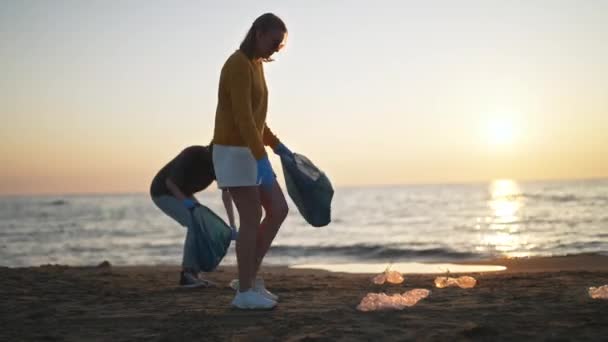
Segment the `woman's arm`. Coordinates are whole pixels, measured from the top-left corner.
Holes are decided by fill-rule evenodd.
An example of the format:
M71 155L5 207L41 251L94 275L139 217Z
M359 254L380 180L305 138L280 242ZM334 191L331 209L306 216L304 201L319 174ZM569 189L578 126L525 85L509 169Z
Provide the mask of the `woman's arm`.
M243 139L252 152L256 160L262 159L266 154L263 141L259 134L253 117L252 108L252 102L251 95L252 83L251 70L246 61L236 61L231 65L230 80L230 93L232 109L234 113L237 125Z
M183 202L185 199L189 199L194 200L194 198L192 197L187 197L171 179L171 178L167 177L165 181L165 183L171 194L179 200Z
M263 134L263 138L264 144L271 147L276 154L280 156L285 155L289 156L293 155L292 151L283 144L276 136L266 124Z
M266 124L264 128L263 135L263 141L264 145L269 146L274 150L281 144L280 140L277 137L272 131L268 125Z

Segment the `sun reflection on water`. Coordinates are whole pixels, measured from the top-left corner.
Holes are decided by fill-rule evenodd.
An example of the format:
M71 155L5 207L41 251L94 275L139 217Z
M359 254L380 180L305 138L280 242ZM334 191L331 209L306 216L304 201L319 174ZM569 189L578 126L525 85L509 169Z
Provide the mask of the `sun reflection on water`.
M520 257L528 255L521 249L525 249L526 241L524 241L519 233L521 229L520 223L521 219L521 210L523 206L523 202L521 199L521 191L517 183L512 180L503 179L494 181L490 185L489 190L491 198L488 201L488 206L491 211L491 216L486 217L487 230L482 231L481 242L477 249L482 251L490 249L508 257Z

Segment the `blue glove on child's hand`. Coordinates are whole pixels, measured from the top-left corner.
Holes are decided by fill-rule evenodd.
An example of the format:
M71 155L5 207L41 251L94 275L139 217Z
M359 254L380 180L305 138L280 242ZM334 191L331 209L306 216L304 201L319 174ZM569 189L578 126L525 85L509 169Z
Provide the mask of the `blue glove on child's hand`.
M231 228L231 240L236 241L238 238L238 231L236 227L231 225L230 230Z
M261 185L262 187L267 188L271 188L275 180L275 176L268 158L269 157L265 156L257 161L257 180Z
M182 203L187 209L191 209L195 207L198 203L194 200L189 198L185 198L182 202Z
M291 156L293 155L292 151L287 148L283 143L281 143L274 149L274 153L280 156Z

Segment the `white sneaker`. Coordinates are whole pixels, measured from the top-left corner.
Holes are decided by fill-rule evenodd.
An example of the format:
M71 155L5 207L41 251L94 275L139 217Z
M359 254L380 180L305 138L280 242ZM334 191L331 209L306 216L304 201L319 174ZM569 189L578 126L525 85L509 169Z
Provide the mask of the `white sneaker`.
M262 295L267 298L277 302L279 301L279 297L276 295L272 293L265 288L264 281L262 278L257 278L255 279L253 288L254 290ZM237 279L233 279L230 283L230 287L236 290L239 290L239 280Z
M257 278L254 282L254 290L261 294L265 297L274 301L278 302L279 298L278 296L272 293L265 288L264 281L262 278Z
M277 302L267 298L252 289L243 292L237 291L236 295L231 304L235 307L239 309L260 310L269 310L273 308L277 305Z

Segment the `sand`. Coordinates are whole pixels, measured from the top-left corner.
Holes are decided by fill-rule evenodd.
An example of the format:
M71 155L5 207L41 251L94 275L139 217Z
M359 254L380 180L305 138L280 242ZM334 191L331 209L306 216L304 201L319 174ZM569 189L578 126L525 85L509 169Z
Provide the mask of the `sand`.
M312 270L288 269L284 267L266 267L262 274L269 288L281 297L279 307L269 312L252 312L233 310L229 305L234 293L227 285L236 273L235 267L223 267L206 277L219 285L213 288L183 289L176 286L179 266L107 267L84 267L46 266L27 268L0 268L0 341L7 341L325 341L414 340L608 340L608 300L592 300L587 293L587 287L608 284L608 257L592 255L555 258L485 260L478 263L508 266L507 271L495 273L472 273L479 283L472 289L447 288L438 290L432 287L435 276L431 274L405 275L405 283L398 285L373 285L368 274L351 274ZM364 313L356 310L356 306L368 292L400 293L414 288L432 289L431 295L413 307L398 311Z

